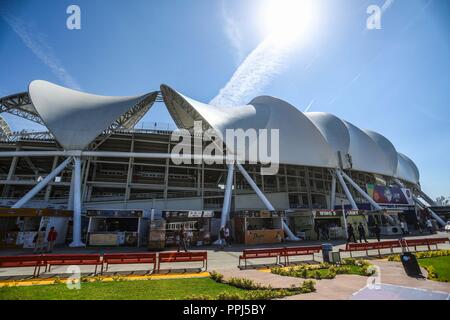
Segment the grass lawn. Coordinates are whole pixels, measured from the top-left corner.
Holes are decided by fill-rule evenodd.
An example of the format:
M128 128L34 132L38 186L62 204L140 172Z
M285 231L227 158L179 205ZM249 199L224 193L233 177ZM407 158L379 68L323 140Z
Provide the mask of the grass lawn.
M433 267L434 271L437 276L438 277L432 280L434 280L446 282L450 282L450 256L443 256L439 257L427 258L418 259L419 264L424 267Z
M65 284L61 284L17 287L8 287L0 288L0 300L163 300L186 299L193 295L203 295L213 298L224 292L232 294L242 292L244 290L225 284L218 283L209 278L198 278L194 279L147 280L135 281L126 281L104 282L81 283L81 290L69 290Z

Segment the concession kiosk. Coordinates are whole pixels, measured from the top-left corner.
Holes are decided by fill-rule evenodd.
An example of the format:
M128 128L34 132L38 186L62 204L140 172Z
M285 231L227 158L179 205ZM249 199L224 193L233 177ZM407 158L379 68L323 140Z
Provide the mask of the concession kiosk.
M235 238L237 242L247 244L263 244L280 243L284 241L284 233L282 225L282 220L285 216L284 211L247 210L243 211L239 211L232 214L232 221Z
M294 234L301 239L305 240L309 240L316 239L316 235L314 229L314 216L311 210L307 209L292 209L290 210L286 210L286 216L288 220L288 224Z
M61 210L46 208L41 209L29 208L20 208L16 209L10 208L0 208L0 247L7 248L34 248L33 240L38 230L45 228L47 234L51 227L54 227L58 234L56 241L57 245L65 243L69 221L74 213L68 210Z
M327 228L330 239L346 239L346 224L352 224L354 228L356 233L357 226L362 223L366 231L366 235L369 235L366 216L366 212L362 210L349 210L345 211L345 218L341 210L317 210L313 211L315 222L316 228L322 230Z
M147 237L149 217L150 212L146 210L120 210L106 209L96 210L87 210L86 215L89 219L89 221L87 233L88 245L93 246L127 246L138 247L147 242Z
M152 239L162 239L161 232L164 232L165 244L166 247L175 246L178 244L178 233L181 228L184 227L188 244L192 246L199 246L211 244L211 234L212 220L215 216L215 212L211 210L168 210L166 211L162 211L162 215L163 223L159 224L160 228L158 232L159 236L150 235Z
M345 232L345 222L341 211L333 210L315 210L313 212L314 218L315 230L319 230L323 233L323 230L328 230L328 234L331 239L341 239L345 238L346 233ZM317 237L317 234L314 235Z

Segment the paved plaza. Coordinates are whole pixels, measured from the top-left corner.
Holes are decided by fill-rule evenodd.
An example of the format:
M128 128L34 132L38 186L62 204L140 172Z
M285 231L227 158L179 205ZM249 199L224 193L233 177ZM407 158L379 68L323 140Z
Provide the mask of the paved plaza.
M388 259L368 258L371 263L379 267L379 277L367 277L355 275L339 275L332 279L325 279L316 281L316 292L308 294L286 297L288 300L358 299L448 299L450 292L450 283L437 282L426 279L426 270L422 270L425 277L419 278L414 278L407 276L401 263L386 261ZM224 275L225 279L233 277L250 279L263 285L269 285L275 288L287 288L301 285L304 279L282 276L270 273L268 267L275 265L275 258L267 259L259 259L255 262L249 261L249 268L245 270L238 268L239 256L245 247L241 245L234 245L220 252L214 247L208 247L208 271L216 271ZM145 265L131 265L123 265L111 266L105 275L138 276L148 274L149 268ZM197 263L184 263L181 270L179 264L173 264L167 263L161 273L168 275L175 275L179 274L187 276L199 274L201 265ZM32 278L33 268L6 268L0 270L0 281L11 281ZM129 248L85 248L81 249L57 248L56 253L80 253L129 252L143 251L143 249ZM59 277L63 278L68 275L66 266L55 266L51 271L41 273L40 279ZM296 263L316 263L322 261L321 255L316 254L313 261L312 256L305 256L297 259ZM8 255L27 254L32 253L21 250L3 250L0 255ZM80 266L82 275L88 275L93 273L94 267L88 266ZM345 246L344 242L332 241L335 251ZM449 244L440 245L439 249L449 249ZM317 242L302 242L301 245L319 244ZM285 243L286 246L298 246L300 243ZM390 250L386 250L381 253L388 255ZM434 236L441 237L445 234L441 233ZM400 253L401 249L396 249L395 253ZM347 257L347 253L343 253L342 258ZM208 276L204 272L202 276Z

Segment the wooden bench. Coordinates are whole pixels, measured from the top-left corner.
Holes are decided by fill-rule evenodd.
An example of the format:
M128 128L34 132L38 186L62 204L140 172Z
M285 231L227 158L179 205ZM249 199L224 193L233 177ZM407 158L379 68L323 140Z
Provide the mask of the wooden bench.
M450 241L448 238L423 238L421 239L402 239L402 244L407 248L414 247L414 251L417 251L417 247L420 246L427 246L429 251L430 249L431 251L431 246L434 245L436 246L436 251L438 248L438 244L442 244Z
M275 257L276 259L276 264L279 264L279 258L283 252L284 248L273 248L269 249L245 249L242 254L239 258L239 267L241 267L241 260L245 260L245 268L247 268L247 260L250 259L271 258Z
M195 251L193 252L163 252L159 253L157 270L160 271L160 267L161 263L167 263L190 262L203 262L203 268L207 271L207 251Z
M33 276L38 276L40 271L40 267L42 266L42 260L40 255L23 255L19 256L0 256L0 268L4 268L27 267L34 267L34 271Z
M284 248L281 252L280 257L284 257L286 267L289 263L289 257L307 255L312 255L313 262L314 260L314 254L316 253L320 253L322 249L323 248L319 245L320 246L310 246L292 247L288 247Z
M113 253L109 254L103 254L103 262L101 270L102 275L105 266L107 272L109 265L114 264L146 264L153 265L153 271L157 270L156 269L157 259L157 253Z
M390 241L385 241L365 243L350 243L346 244L346 248L344 249L340 249L340 252L350 252L350 256L352 257L352 252L359 251L366 251L366 255L369 256L369 250L377 250L378 252L378 256L382 257L381 256L381 249L390 249L391 253L393 253L393 249L395 248L402 247L402 243L398 240L388 240Z
M51 267L57 265L95 265L95 274L97 274L97 267L102 264L102 259L100 254L45 254L41 256L43 264L46 267L45 270L47 273L47 266L49 271L51 271Z

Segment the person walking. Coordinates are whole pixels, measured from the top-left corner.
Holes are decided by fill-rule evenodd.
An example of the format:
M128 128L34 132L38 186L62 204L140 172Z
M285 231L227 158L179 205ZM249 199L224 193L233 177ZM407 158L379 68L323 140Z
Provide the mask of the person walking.
M349 223L347 226L347 236L348 234L347 243L353 242L351 240L356 243L357 241L354 233L354 229L352 225L352 224Z
M426 224L426 225L428 229L430 234L433 234L434 232L433 224L432 223L430 219L427 219Z
M33 241L35 244L34 253L43 253L45 249L45 236L46 232L45 231L45 227L42 227L36 234L33 240Z
M400 222L400 227L403 235L406 235L406 231L405 228L406 230L406 225L404 221L402 219Z
M54 245L56 241L58 234L54 227L52 226L47 236L48 247L47 248L47 252L51 252L50 253L53 251Z
M376 223L373 229L374 234L378 242L380 242L380 238L381 232L380 226L377 224Z
M358 226L358 229L359 239L362 244L362 242L363 238L366 243L368 243L368 242L366 238L366 232L364 227L362 223L360 222Z
M184 227L184 225L182 225L179 232L178 237L178 250L177 250L179 253L182 247L185 252L188 252L186 242L186 235Z
M314 230L317 236L317 240L320 240L320 234L321 232L320 227L318 223L315 223L314 226Z
M423 233L421 225L421 222L418 220L417 219L416 226L416 230L419 231L420 235L421 234Z

